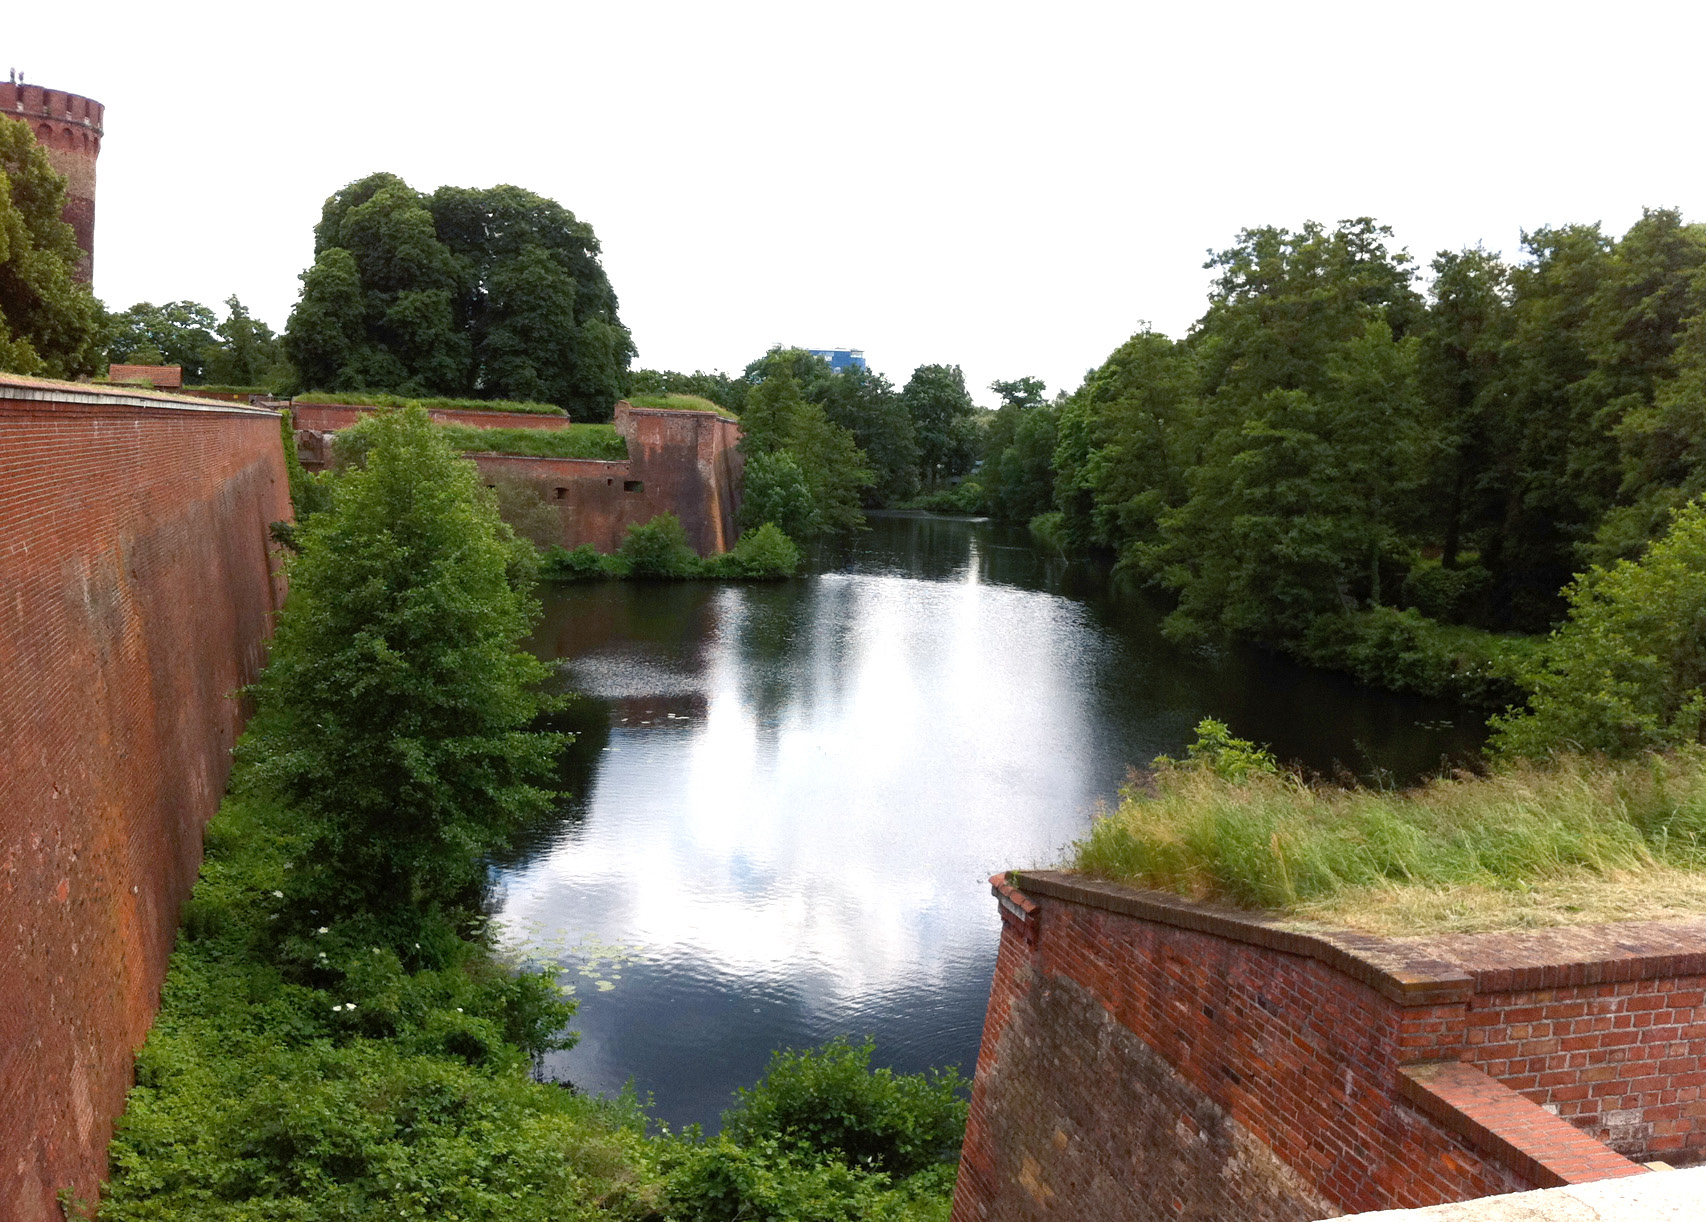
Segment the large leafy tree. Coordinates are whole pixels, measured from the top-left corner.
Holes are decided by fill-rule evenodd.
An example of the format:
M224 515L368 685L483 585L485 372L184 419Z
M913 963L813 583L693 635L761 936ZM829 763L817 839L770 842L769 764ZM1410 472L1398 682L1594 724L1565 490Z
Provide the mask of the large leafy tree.
M990 509L998 516L1024 522L1054 507L1054 479L1053 458L1057 443L1058 406L1047 403L1045 385L1040 379L1025 377L990 384L1002 402L989 421L982 440L985 487Z
M742 419L742 448L748 456L751 506L743 506L743 520L752 527L777 518L777 524L805 536L836 533L862 528L861 494L873 481L872 471L849 430L831 421L820 406L803 398L799 383L789 368L790 355L784 352L748 396ZM799 488L803 484L809 509L802 507Z
M922 365L917 367L901 392L901 399L912 422L920 457L919 468L923 484L929 488L968 472L976 461L980 437L976 422L978 411L967 390L960 366Z
M301 525L288 603L279 618L270 665L254 689L259 708L243 747L254 782L288 800L304 816L308 855L330 890L314 898L334 909L403 901L426 906L459 900L480 882L479 858L522 820L547 808L559 736L529 729L543 702L536 692L547 671L518 645L534 618L532 600L514 582L526 563L471 464L455 455L419 408L364 420L366 462L336 480L331 507Z
M1239 633L1284 640L1303 632L1315 618L1363 603L1383 601L1386 573L1408 560L1402 529L1424 454L1414 376L1416 340L1403 334L1419 321L1423 305L1411 286L1408 255L1389 249L1390 232L1363 217L1329 230L1312 222L1296 233L1271 228L1245 231L1235 246L1211 259L1221 278L1195 339L1204 380L1202 460L1188 473L1189 498L1161 517L1161 541L1139 556L1142 565L1179 591L1180 603L1167 625L1176 636Z
M99 308L87 285L78 281L75 273L82 256L71 227L60 219L65 205L65 180L55 172L26 123L0 119L0 370L68 378L95 372L99 359Z
M554 202L512 185L481 189L445 187L426 197L392 174L375 174L344 188L327 200L315 232L315 262L303 275L303 291L287 330L287 348L304 384L328 388L533 399L559 403L578 419L604 419L623 390L634 344L617 316L617 300L599 261L600 247L591 227Z
M221 342L216 334L219 324L215 311L200 303L185 300L156 305L150 302L140 302L108 319L107 358L114 364L160 364L181 366L186 383L206 381L206 366Z

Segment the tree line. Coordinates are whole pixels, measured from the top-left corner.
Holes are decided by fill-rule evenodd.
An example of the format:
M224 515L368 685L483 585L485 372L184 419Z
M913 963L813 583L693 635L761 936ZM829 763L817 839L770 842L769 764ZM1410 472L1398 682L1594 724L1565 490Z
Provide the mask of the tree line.
M1206 311L1181 340L1144 329L1121 346L1072 393L1044 403L1037 387L1009 385L1008 402L986 434L979 477L984 509L1014 518L1048 514L1040 525L1075 548L1112 551L1123 571L1172 591L1178 600L1167 629L1182 640L1231 635L1296 642L1349 610L1412 607L1439 621L1501 631L1542 632L1560 619L1573 573L1640 554L1706 484L1706 228L1669 209L1650 209L1620 238L1588 223L1526 232L1517 262L1478 248L1436 255L1424 286L1412 260L1373 219L1246 230L1206 264L1217 273Z

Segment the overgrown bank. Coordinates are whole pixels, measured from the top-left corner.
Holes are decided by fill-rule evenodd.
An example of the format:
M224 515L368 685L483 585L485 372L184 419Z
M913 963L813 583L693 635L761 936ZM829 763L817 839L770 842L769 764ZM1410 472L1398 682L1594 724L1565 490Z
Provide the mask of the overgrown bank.
M905 1078L869 1068L870 1047L844 1044L776 1057L766 1080L736 1103L720 1136L647 1134L644 1111L633 1099L599 1100L529 1078L540 1053L564 1045L574 1006L546 973L518 971L493 959L485 933L483 856L528 822L552 817L559 735L545 727L556 702L539 694L542 666L516 646L531 622L533 553L504 529L477 476L415 408L369 424L365 461L318 490L330 500L297 531L290 589L225 806L208 831L207 855L112 1155L103 1215L119 1219L586 1218L944 1219L965 1105L954 1073Z

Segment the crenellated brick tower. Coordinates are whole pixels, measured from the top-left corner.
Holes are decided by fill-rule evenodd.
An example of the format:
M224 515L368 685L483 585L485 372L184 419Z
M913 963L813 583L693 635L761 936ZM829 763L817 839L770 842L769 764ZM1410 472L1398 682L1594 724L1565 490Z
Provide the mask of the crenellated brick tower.
M92 276L96 191L96 165L103 133L104 105L85 97L32 84L0 81L0 114L30 123L56 171L66 177L68 189L63 219L73 227L84 256L78 268L79 278L87 282Z

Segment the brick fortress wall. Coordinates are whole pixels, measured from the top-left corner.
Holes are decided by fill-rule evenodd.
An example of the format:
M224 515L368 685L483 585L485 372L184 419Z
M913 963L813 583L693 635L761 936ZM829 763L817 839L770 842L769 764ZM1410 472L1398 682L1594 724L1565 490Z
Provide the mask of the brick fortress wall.
M955 1198L953 1222L1036 1218L1308 1220L1347 1211L1410 1207L1644 1172L1640 1160L1699 1161L1706 1152L1706 921L1389 940L1346 932L1303 933L1263 919L1047 871L995 880L1003 927Z
M571 548L587 542L605 553L618 549L628 528L668 511L679 517L694 548L703 556L725 552L735 541L744 455L737 449L741 434L737 423L707 412L636 408L623 401L615 407L614 426L627 443L629 458L619 461L544 458L492 453L470 454L489 483L503 477L528 483L561 517L563 546ZM312 469L323 466L328 456L328 437L370 409L336 405L301 404L291 408L304 463ZM564 417L435 409L428 413L436 421L494 427L565 428L571 423Z
M284 595L267 527L291 515L276 413L0 376L0 801L0 1217L25 1222L61 1217L54 1193L68 1187L90 1198L105 1170L105 1147L131 1081L133 1056L155 1012L180 910L200 866L202 827L220 801L244 712L231 693L259 674L272 614Z
M87 98L34 85L0 82L0 115L28 122L56 171L67 178L67 200L62 219L72 225L84 257L78 269L79 278L87 283L92 277L96 191L96 165L103 135L104 105Z

